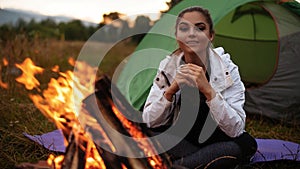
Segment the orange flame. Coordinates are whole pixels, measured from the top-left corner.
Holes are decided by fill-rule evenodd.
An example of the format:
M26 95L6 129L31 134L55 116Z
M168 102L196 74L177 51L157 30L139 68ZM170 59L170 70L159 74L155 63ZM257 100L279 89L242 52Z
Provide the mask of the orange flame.
M153 168L157 169L161 169L168 168L163 164L162 160L157 154L156 150L152 147L155 147L149 142L145 139L140 139L142 138L146 138L147 136L142 132L131 122L114 106L116 105L112 105L112 109L115 114L117 117L122 123L127 130L133 138L138 144L140 148L144 151L145 155L149 157L148 158L149 163Z
M6 58L3 58L2 62L3 60L3 64L4 66L8 66L8 62Z
M92 68L83 62L76 62L77 67L74 72L70 71L63 72L59 72L60 77L56 79L52 78L48 84L48 88L43 91L39 94L30 94L29 96L35 105L43 114L54 122L58 128L62 129L64 133L68 135L72 132L79 142L86 142L88 146L79 145L86 153L86 169L98 168L102 169L106 168L103 160L99 154L93 142L85 132L79 122L77 117L80 111L82 111L82 100L92 93L94 92L94 83L93 78L96 72L96 68ZM25 85L26 89L31 90L38 87L40 84L38 80L34 76L39 73L43 73L44 69L36 66L34 64L28 57L23 63L15 65L23 71L22 75L16 79L16 81ZM50 155L47 161L49 165L53 166L57 169L61 168L62 163L64 159L63 155L58 156ZM56 66L51 70L57 72L58 72L60 67ZM65 144L67 147L68 143L65 139ZM68 62L72 63L71 58Z
M25 85L26 89L31 90L34 88L36 88L40 85L39 81L35 78L35 74L39 74L43 72L44 69L40 67L34 65L30 58L26 58L24 62L21 64L16 64L16 68L17 67L22 70L23 74L19 77L16 80L16 81Z
M56 65L51 69L53 72L59 72L59 67L60 66Z
M0 65L0 87L5 88L3 89L8 89L8 83L3 82L2 79L2 65ZM3 65L3 66L7 66L8 64L8 62L6 58L4 58L2 59Z
M64 158L64 156L62 155L56 157L52 154L50 154L47 160L47 164L50 166L51 166L56 169L61 169L61 166L63 162Z

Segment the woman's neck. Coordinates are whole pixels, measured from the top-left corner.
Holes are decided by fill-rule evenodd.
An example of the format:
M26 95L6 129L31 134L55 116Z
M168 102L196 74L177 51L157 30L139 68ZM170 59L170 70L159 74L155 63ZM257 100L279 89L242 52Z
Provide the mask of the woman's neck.
M206 68L207 59L206 54L207 56L206 52L205 52L201 54L197 54L193 52L194 53L185 52L184 55L184 59L186 63L190 63L195 64L204 68Z

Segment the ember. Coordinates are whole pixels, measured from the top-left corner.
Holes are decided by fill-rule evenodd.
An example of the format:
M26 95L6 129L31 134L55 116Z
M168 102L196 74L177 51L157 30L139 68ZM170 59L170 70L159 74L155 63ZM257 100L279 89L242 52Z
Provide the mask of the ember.
M137 118L141 118L139 112L135 111L107 77L103 77L95 83L94 80L96 76L97 69L89 66L83 62L75 62L73 59L68 61L75 67L74 71L59 72L59 67L55 66L52 71L58 72L60 76L56 79L51 79L48 85L48 88L42 91L39 88L40 82L35 78L35 74L42 74L44 69L35 65L30 59L26 59L22 64L15 65L22 70L23 74L15 80L25 85L28 90L38 89L39 94L31 94L29 96L37 108L48 118L56 124L57 128L62 129L65 139L65 144L67 148L65 155L58 156L50 155L47 161L49 165L56 169L71 168L76 168L89 169L98 168L102 169L109 168L120 168L124 169L131 168L154 168L159 169L170 168L170 163L166 154L158 155L156 149L160 147L153 141L144 141L148 134L146 129L143 125L128 119L125 117ZM135 142L127 142L116 134L112 133L108 128L112 128L116 131L132 138ZM124 152L126 156L118 155L118 152ZM139 155L145 158L132 158ZM113 103L112 95L115 100Z

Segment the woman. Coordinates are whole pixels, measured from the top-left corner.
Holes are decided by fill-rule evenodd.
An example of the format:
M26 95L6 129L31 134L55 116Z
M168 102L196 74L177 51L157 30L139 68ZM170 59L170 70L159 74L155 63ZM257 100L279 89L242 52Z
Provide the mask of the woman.
M230 168L242 163L249 162L252 155L256 152L257 146L256 142L249 134L244 131L246 114L243 109L245 88L240 78L238 68L230 59L229 54L224 53L224 49L220 47L221 48L211 49L211 42L214 38L213 23L208 10L195 6L186 9L179 13L175 27L176 28L175 35L179 48L160 63L159 69L148 97L145 104L143 112L143 121L155 132L161 133L177 122L179 116L188 115L189 112L182 112L183 104L187 104L193 107L197 107L197 115L195 121L190 130L182 140L168 152L174 164L192 168L201 167ZM208 138L201 142L201 130L205 128L206 122L215 124L215 128ZM196 92L199 99L189 98L189 94L183 97L185 91L195 93Z

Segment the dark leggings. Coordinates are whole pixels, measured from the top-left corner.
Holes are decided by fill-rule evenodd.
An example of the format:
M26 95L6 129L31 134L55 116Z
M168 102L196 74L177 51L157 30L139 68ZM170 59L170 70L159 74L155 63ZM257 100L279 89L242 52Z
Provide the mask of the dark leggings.
M187 168L233 168L238 165L245 164L249 163L250 159L254 154L256 152L257 146L255 139L246 132L239 137L228 140L223 140L203 145L196 145L191 143L186 140L183 140L176 145L176 146L166 152L169 154L172 161L173 165L179 166L183 166ZM172 135L169 140L164 141L168 141L172 140Z

